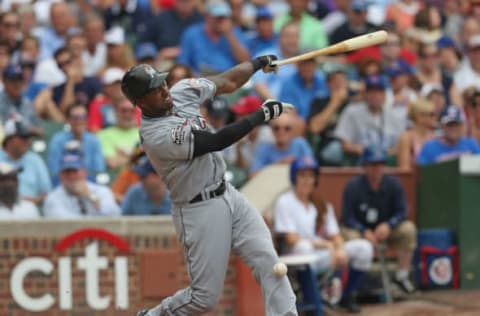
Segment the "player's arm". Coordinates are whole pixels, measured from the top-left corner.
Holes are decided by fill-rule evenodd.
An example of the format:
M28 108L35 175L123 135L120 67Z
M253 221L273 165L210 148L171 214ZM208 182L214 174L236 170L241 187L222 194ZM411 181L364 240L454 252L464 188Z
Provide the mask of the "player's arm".
M277 117L283 112L289 111L294 108L292 105L273 100L266 100L258 111L240 120L226 126L216 132L211 132L203 130L192 130L194 138L194 144L193 157L197 157L206 153L218 151L222 150L236 142L246 135L255 127L261 124Z
M272 62L278 58L273 55L264 55L251 60L251 61L244 62L224 72L214 76L208 77L208 79L214 82L216 86L216 94L230 93L243 86L254 73L260 69L266 72L276 72L277 66Z

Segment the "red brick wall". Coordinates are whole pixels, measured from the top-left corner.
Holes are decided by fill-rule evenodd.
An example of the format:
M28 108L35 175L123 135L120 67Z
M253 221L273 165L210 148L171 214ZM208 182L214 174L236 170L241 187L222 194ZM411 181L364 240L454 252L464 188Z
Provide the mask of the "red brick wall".
M144 280L148 280L157 272L141 270L142 253L146 251L152 252L166 250L174 250L178 252L178 264L173 277L179 288L187 286L189 282L184 263L183 256L174 235L163 234L160 232L154 235L141 235L121 236L130 246L132 251L128 254L119 253L117 249L106 241L89 238L78 241L61 253L55 252L54 247L61 238L11 237L0 237L0 245L3 250L0 254L0 316L47 315L51 316L60 315L86 315L91 316L102 315L111 316L134 315L137 310L156 305L161 301L161 297L144 297L142 273L145 273ZM51 261L55 267L53 273L47 276L39 272L29 273L25 279L24 286L27 293L33 297L40 296L48 292L52 294L55 299L55 303L52 309L40 313L24 311L14 301L9 286L10 274L15 265L24 257L37 256L46 258ZM109 309L102 311L92 311L87 304L85 293L85 271L77 269L77 258L84 256L84 250L87 245L95 241L99 243L99 256L109 257L109 269L101 270L99 280L100 296L109 295L111 300ZM129 310L125 311L115 310L113 259L115 255L128 256ZM58 303L58 271L57 264L59 256L70 256L72 260L72 277L73 307L72 311L60 311ZM232 258L227 274L222 297L217 309L210 315L235 315L236 281L236 275ZM157 285L162 288L162 283ZM161 266L156 268L162 270Z

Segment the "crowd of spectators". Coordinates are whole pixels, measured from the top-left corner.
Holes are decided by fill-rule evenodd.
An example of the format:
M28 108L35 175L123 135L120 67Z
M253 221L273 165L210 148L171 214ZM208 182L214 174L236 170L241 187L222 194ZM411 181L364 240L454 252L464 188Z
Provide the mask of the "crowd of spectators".
M183 78L205 76L223 71L236 64L264 54L274 54L282 59L378 29L388 30L388 40L381 45L339 55L321 57L283 66L274 74L256 73L244 87L232 95L220 96L201 105L205 120L214 129L221 129L225 124L256 111L266 98L275 98L295 105L297 111L258 128L223 153L230 170L247 180L269 164L290 163L297 157L310 156L324 166L356 166L367 146L379 146L388 152L387 165L407 170L423 165L480 152L480 1L446 0L404 0L398 1L334 0L314 1L304 0L156 1L138 0L84 1L45 1L11 0L2 2L0 10L0 136L2 143L0 158L5 170L18 174L18 196L34 203L44 215L54 216L56 203L77 203L77 207L66 207L72 214L109 215L118 214L168 214L168 192L161 184L157 193L151 190L161 181L145 163L138 133L141 114L121 93L120 82L126 70L136 63L149 63L161 71L171 71L166 81L172 86ZM96 204L89 192L97 193L96 185L104 186L98 192L108 192L111 208ZM141 200L145 209L132 210L131 199ZM77 199L65 199L54 197L63 193ZM82 161L65 163L67 158Z
M295 253L317 253L316 269L350 267L349 278L341 303L351 311L358 311L353 294L363 273L369 269L377 246L387 244L395 249L399 265L394 280L407 294L415 290L408 280L416 233L414 224L406 220L406 205L403 190L396 179L384 174L384 165L411 172L418 166L457 158L462 155L480 154L480 0L172 0L41 1L6 0L0 3L0 199L0 219L75 218L86 216L157 215L171 214L171 202L168 190L142 150L139 134L141 112L122 95L120 83L126 70L138 63L148 63L160 71L168 71L167 84L171 87L184 78L209 76L260 55L274 54L281 60L375 30L388 30L386 43L345 54L320 57L282 66L274 74L257 72L246 85L234 94L216 97L200 105L203 116L197 123L207 124L214 130L257 111L264 100L271 98L294 104L296 111L256 128L244 138L224 151L232 183L239 187L270 164L292 164L298 173L291 175L292 188L276 201L274 230L285 237L287 251ZM319 178L317 161L320 166L363 166L366 174L352 179L344 189L341 217L338 224L332 205L312 193Z

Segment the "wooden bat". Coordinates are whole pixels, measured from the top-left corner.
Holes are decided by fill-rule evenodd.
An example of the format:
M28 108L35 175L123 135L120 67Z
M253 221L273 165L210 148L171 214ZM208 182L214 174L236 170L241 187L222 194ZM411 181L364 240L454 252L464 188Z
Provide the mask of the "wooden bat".
M274 61L274 65L281 66L286 64L295 63L313 58L324 55L329 55L348 52L351 51L366 47L380 44L386 41L388 35L386 31L382 30L358 36L343 41L317 50L296 56L290 58L277 61Z

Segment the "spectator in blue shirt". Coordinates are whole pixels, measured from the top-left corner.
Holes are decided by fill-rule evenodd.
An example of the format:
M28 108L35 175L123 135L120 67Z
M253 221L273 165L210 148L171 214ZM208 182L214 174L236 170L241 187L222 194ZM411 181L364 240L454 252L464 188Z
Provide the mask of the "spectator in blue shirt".
M202 22L203 19L200 13L197 12L194 0L180 0L175 2L174 7L163 11L151 19L146 31L139 40L142 42L150 42L155 44L158 54L160 60L171 59L175 59L178 55L180 51L179 47L181 37L184 32L189 26Z
M171 201L165 184L154 169L147 156L141 158L137 164L133 169L140 177L140 182L130 187L126 194L121 207L123 215L166 215L171 214Z
M51 26L39 35L41 51L39 60L43 60L52 57L55 51L61 47L64 46L66 37L69 31L73 26L74 18L67 3L62 1L50 4L50 20Z
M251 38L247 39L247 45L249 52L251 56L257 56L263 51L272 49L277 46L278 36L274 31L273 22L273 15L267 7L259 7L256 12L255 21L255 31Z
M480 145L472 138L463 136L465 118L461 109L456 106L450 106L440 120L443 131L443 136L429 141L424 144L417 158L417 164L424 165L436 163L443 161L455 159L463 155L480 154Z
M54 134L49 144L48 149L47 163L54 183L57 183L60 169L60 163L66 144L74 140L78 141L83 155L85 165L89 179L94 180L97 173L105 172L106 168L102 152L100 143L96 135L87 131L87 112L85 106L80 104L76 104L69 107L66 112L66 116L69 128Z
M357 176L350 180L343 191L343 204L342 220L345 227L343 231L346 240L363 238L369 241L374 247L385 244L393 248L396 252L398 267L394 280L405 293L413 293L415 289L409 278L409 273L412 261L413 252L416 247L416 228L414 224L406 219L407 207L404 191L400 183L396 178L384 174L384 167L388 156L386 150L379 146L369 146L364 150L361 159L365 171L364 175Z
M316 64L315 59L303 60L297 64L297 71L283 82L279 99L285 102L295 105L296 110L300 117L306 122L310 111L311 103L316 96L324 96L328 95L328 89L323 74L316 70Z
M25 97L23 95L27 84L25 79L23 69L18 65L9 64L3 71L4 91L0 92L0 123L4 123L8 120L17 116L22 117L22 123L25 124L28 129L36 134L41 134L40 121L38 116L32 103Z
M207 5L207 15L204 23L194 25L188 28L184 33L181 40L180 50L180 54L177 61L190 67L194 73L203 75L219 73L228 69L239 63L247 61L250 57L245 42L243 34L239 29L234 27L231 18L231 10L227 3L223 2L212 2Z
M297 157L306 156L313 157L312 151L307 142L303 137L295 137L294 129L296 117L292 114L285 114L270 122L274 137L274 143L262 143L257 147L250 171L252 175L268 165L276 163L284 163L289 164Z
M51 189L51 182L47 167L41 157L37 154L29 150L30 144L30 140L33 135L21 118L15 118L7 121L4 126L3 150L0 150L0 161L6 162L18 168L24 169L18 176L19 184L19 193L20 197L27 199L37 204L41 202L45 196Z
M294 64L286 64L279 68L275 74L270 73L256 72L252 79L256 93L263 99L277 99L280 93L282 81L295 73L296 68ZM289 58L298 55L299 51L299 27L297 23L289 22L283 26L280 32L278 43L276 46L261 52L256 56L265 55L269 55L271 54L277 56L279 60Z

